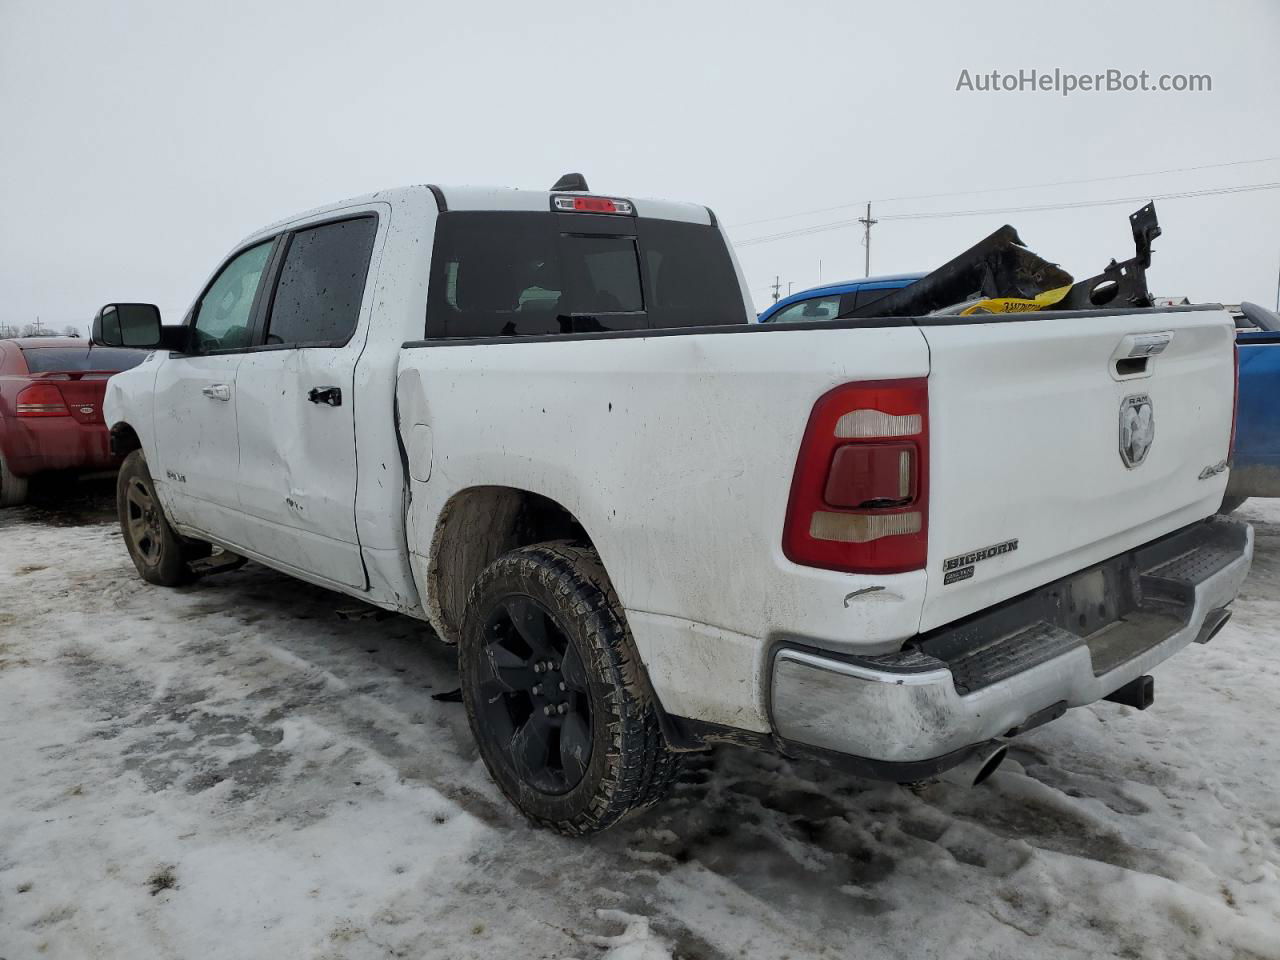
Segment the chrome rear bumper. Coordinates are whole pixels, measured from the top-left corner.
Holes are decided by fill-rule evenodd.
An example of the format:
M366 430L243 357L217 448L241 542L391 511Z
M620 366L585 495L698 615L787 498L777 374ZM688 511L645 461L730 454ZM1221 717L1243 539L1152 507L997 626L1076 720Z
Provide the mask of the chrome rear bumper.
M1099 700L1146 672L1194 640L1207 641L1221 624L1224 609L1235 597L1250 570L1254 534L1248 523L1216 516L956 624L917 638L900 653L876 657L840 656L796 645L777 648L772 661L770 704L775 734L784 741L886 764L916 765L950 755L962 758L966 748L1058 715L1065 709Z

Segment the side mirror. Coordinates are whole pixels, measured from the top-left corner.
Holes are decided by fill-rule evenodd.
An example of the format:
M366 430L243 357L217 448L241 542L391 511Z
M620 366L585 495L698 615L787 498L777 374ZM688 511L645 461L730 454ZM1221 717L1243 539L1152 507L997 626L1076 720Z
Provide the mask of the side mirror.
M130 303L120 303L105 305L95 317L92 327L92 342L96 345L115 347L156 348L161 345L161 317L158 307L152 304Z

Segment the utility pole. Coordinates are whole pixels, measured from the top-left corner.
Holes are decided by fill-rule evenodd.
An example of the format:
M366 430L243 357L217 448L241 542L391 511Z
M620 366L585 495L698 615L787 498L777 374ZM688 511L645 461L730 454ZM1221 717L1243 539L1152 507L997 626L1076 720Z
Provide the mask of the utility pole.
M871 227L879 221L871 218L871 202L866 203L866 213L864 218L859 218L858 221L864 225L864 238L865 256L864 277L869 277L870 254L871 248Z
M792 288L794 281L788 281L788 296L790 296L792 291Z
M780 298L779 294L780 286L780 276L775 275L775 282L772 286L774 304L778 302Z
M38 337L43 335L43 325L38 314L33 326L35 331L34 335Z

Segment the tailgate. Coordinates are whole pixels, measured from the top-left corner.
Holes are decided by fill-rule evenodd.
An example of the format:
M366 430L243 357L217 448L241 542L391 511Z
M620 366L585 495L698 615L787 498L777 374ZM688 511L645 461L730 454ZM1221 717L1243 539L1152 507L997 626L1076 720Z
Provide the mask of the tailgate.
M1233 408L1234 330L1230 317L1219 308L1186 310L1056 314L1032 320L922 324L931 351L930 394L931 447L928 581L921 631L940 626L1139 545L1215 512L1223 496ZM1143 361L1139 353L1161 350Z

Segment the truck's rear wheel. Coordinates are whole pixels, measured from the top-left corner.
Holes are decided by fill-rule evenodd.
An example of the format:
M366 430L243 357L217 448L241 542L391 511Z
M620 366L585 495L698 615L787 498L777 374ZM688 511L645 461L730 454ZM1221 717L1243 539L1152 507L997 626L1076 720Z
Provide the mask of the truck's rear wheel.
M120 526L129 553L140 576L149 582L165 586L177 586L191 581L195 577L188 563L209 554L209 545L185 541L169 524L159 500L142 451L136 449L125 458L117 476L117 503Z
M470 593L459 650L460 679L468 717L487 768L502 791L532 822L568 835L582 835L608 827L634 809L660 800L674 778L679 756L669 750L659 727L657 708L643 683L620 605L596 554L589 548L558 541L521 548L503 556L483 571Z
M26 478L19 478L10 471L2 455L0 455L0 508L20 505L26 502L28 494L28 482Z

